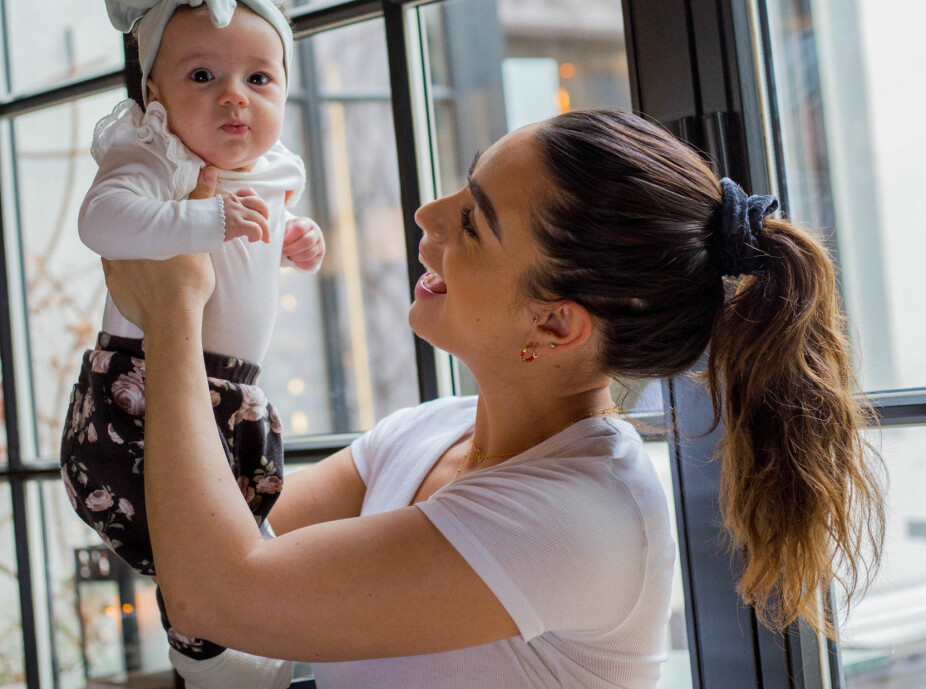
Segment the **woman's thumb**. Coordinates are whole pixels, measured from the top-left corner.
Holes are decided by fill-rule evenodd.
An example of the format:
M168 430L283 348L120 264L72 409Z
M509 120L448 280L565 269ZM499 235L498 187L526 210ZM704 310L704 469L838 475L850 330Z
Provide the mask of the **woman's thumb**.
M201 169L195 189L189 195L189 199L206 199L214 196L217 179L217 169L213 166L207 165Z

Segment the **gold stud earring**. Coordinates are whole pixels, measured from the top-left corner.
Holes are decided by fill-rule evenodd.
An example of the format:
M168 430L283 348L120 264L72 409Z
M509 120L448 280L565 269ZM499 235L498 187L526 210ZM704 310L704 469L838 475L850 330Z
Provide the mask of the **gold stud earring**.
M533 324L537 324L539 321L539 315L535 315L533 318L532 322Z
M551 349L555 349L557 345L553 342L551 342L549 346L550 346Z

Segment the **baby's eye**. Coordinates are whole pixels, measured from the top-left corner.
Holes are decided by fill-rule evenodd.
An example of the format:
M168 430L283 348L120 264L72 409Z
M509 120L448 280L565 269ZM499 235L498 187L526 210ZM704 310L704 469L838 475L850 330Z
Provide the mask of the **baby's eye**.
M256 85L265 85L270 82L270 78L266 75L262 73L256 73L251 75L248 79L249 83Z
M209 70L202 69L198 69L190 74L190 79L197 83L205 83L210 81L215 78Z

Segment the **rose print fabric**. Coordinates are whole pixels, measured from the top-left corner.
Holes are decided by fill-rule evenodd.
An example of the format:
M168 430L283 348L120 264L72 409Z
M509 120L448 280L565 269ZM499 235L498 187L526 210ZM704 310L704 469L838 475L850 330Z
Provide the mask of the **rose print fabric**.
M145 365L142 341L100 334L96 349L85 353L78 382L73 388L62 437L60 461L62 479L73 508L85 523L93 527L111 550L142 574L155 575L145 511L143 475L144 460ZM260 370L257 364L206 352L205 361L216 425L231 471L258 525L262 525L283 487L281 423L278 414L261 389L255 385ZM187 655L203 658L215 655L223 649L202 639L188 640L170 629L162 613L171 645Z

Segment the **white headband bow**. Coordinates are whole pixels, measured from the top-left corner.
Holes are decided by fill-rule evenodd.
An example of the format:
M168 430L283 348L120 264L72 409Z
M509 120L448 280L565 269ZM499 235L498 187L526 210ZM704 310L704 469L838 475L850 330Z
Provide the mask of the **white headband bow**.
M186 5L195 8L205 3L208 7L213 25L217 28L225 28L231 21L237 4L236 0L106 0L106 5L111 22L116 29L124 33L129 33L136 22L139 22L138 33L139 58L142 74L142 93L147 106L147 80L155 60L165 28L177 8ZM280 36L284 47L284 65L287 81L287 91L293 45L292 31L287 19L271 0L237 0L270 23Z

